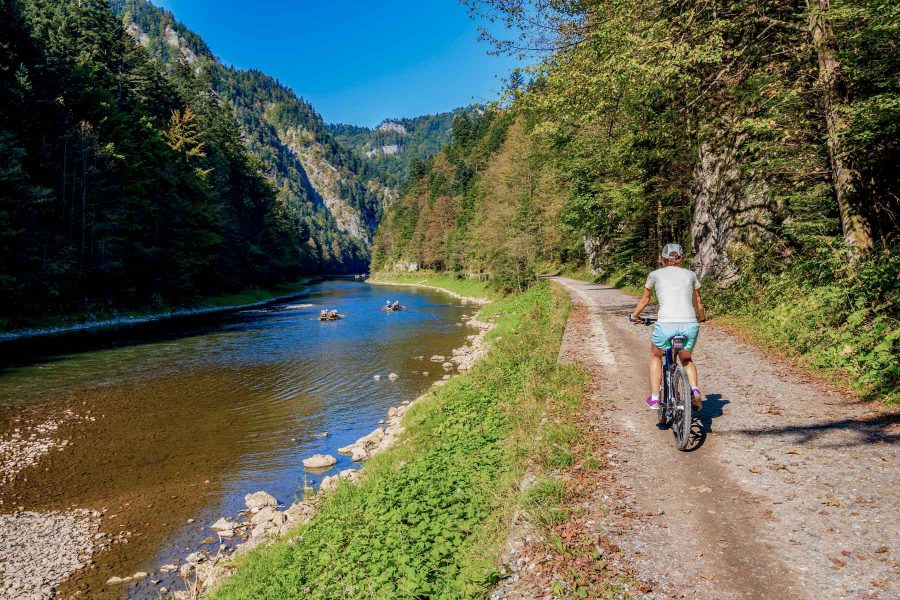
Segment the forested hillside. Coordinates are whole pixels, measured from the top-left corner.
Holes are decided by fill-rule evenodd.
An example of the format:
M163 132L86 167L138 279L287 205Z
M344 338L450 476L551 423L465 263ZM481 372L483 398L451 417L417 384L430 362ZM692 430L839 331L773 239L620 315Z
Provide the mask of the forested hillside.
M230 104L237 117L245 140L254 155L260 159L281 200L310 233L312 247L324 265L324 271L363 270L368 258L368 246L379 218L387 190L375 180L366 161L336 142L319 115L312 106L274 78L256 70L239 70L220 64L201 38L175 20L172 14L153 5L146 0L112 0L111 5L133 37L170 69L182 62L190 64L199 77L206 79L213 91Z
M412 262L428 268L489 275L500 289L526 287L538 270L586 268L614 282L639 285L664 242L677 241L688 247L693 267L706 281L715 313L741 319L768 340L818 366L841 373L870 393L897 395L897 303L898 134L900 130L900 56L896 44L900 11L897 4L872 0L829 2L805 4L757 1L740 3L628 3L593 1L560 4L480 1L465 2L475 11L521 31L519 39L493 40L501 51L544 49L542 64L513 77L505 104L482 116L456 119L452 141L385 216L374 250L375 268L402 269Z
M367 174L368 165L334 140L313 108L271 77L256 71L241 71L221 66L201 39L145 0L3 0L0 63L0 279L4 293L0 302L0 328L46 323L51 318L190 304L199 297L271 285L309 273L364 270L367 264L369 242L380 215L386 189Z
M17 325L51 315L189 301L199 293L208 294L283 281L319 264L306 244L308 237L260 172L259 162L247 152L232 112L190 68L176 68L166 74L128 35L105 1L2 1L0 128L0 269L3 293L0 302L0 325Z
M355 150L360 157L364 156L385 185L398 189L407 183L411 172L421 171L424 161L438 152L451 141L451 132L454 116L466 112L466 108L455 111L417 117L386 120L374 129L346 124L329 124L327 127L341 145Z

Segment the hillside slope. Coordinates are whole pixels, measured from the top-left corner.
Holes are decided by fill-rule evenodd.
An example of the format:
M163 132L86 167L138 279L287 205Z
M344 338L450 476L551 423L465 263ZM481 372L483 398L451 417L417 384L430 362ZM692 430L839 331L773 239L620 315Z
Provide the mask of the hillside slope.
M453 111L411 118L387 119L374 129L346 124L330 124L326 127L339 143L354 150L360 157L365 157L368 163L386 186L398 189L407 183L411 172L421 169L421 163L441 150L450 141L454 118L470 109L458 109Z
M899 181L896 170L900 95L896 41L899 8L876 2L826 3L813 12L766 2L722 7L699 3L628 6L602 0L541 9L529 20L499 2L472 2L475 11L519 27L525 40L552 47L529 86L516 76L509 108L457 123L452 141L410 185L406 195L386 213L373 250L375 269L402 269L412 266L489 276L499 289L526 288L538 270L583 270L620 284L640 286L664 242L677 241L690 251L691 267L705 278L712 310L759 334L766 341L873 394L896 399L900 374L893 361L900 341L897 313ZM557 28L556 36L546 37L547 28Z
M328 131L321 117L312 106L274 78L256 70L240 70L221 64L202 39L176 20L171 13L155 6L146 0L112 0L111 5L122 18L129 33L157 59L172 68L180 62L186 62L202 77L207 78L215 92L232 105L248 147L261 161L280 198L294 216L310 233L310 243L325 265L332 270L361 270L365 268L372 236L389 191L375 179L366 161L340 145Z

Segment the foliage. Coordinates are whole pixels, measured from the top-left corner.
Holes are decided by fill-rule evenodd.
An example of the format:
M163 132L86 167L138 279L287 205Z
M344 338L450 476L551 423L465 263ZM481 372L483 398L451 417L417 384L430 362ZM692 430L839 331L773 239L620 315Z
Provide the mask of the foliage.
M530 446L524 425L536 427L548 396L563 382L556 358L567 313L566 295L543 284L523 294L491 305L486 311L499 317L491 353L470 372L420 399L404 419L409 440L377 456L365 466L363 480L357 485L343 485L325 501L317 516L272 547L254 551L212 597L217 599L240 598L482 598L497 579L497 558L505 536L510 497L516 495Z
M729 284L719 312L768 314L770 297L777 304L796 294L811 294L815 319L757 328L781 348L797 348L817 366L843 370L850 380L879 395L894 393L897 379L883 352L896 352L896 298L871 291L871 273L896 284L898 262L893 257L898 229L897 127L900 8L882 0L835 0L823 18L834 28L838 57L850 91L841 160L860 171L867 218L874 223L876 250L850 265L839 257L843 226L834 188L823 87L806 5L760 0L733 2L629 2L602 0L556 3L529 1L472 0L465 3L476 13L514 33L506 42L485 31L499 51L539 56L540 64L515 72L502 108L494 111L490 125L473 135L469 123L459 123L452 142L415 178L403 198L387 212L373 251L373 264L390 269L395 263L416 262L430 268L489 276L500 289L515 289L534 272L557 266L569 270L589 268L622 285L637 284L656 263L661 244L677 240L689 251L713 250L735 269L708 267L712 284ZM830 329L852 339L853 351L815 349L811 335L818 325L847 323ZM727 298L742 298L745 303L723 302ZM701 205L701 190L710 191Z
M75 3L61 0L7 0L2 3L2 61L3 93L0 97L0 155L3 159L0 199L0 272L5 292L0 300L0 316L5 326L22 326L52 315L188 303L198 297L293 279L312 261L290 227L272 189L244 147L229 107L213 96L190 68L173 69L168 75L135 44L104 1L93 0Z

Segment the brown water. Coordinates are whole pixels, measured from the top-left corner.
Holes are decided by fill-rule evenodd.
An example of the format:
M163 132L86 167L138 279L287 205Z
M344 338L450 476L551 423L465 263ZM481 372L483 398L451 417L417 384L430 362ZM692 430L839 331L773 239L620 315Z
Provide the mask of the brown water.
M443 374L438 365L415 357L449 353L473 331L459 324L461 315L472 310L445 296L412 288L378 287L345 279L315 284L305 296L266 309L247 311L158 339L54 357L0 371L0 435L52 418L64 419L57 436L71 441L63 451L52 451L0 489L0 513L20 508L37 511L64 510L74 507L103 511L101 530L111 538L127 531L127 543L116 543L94 555L95 564L72 577L61 589L63 596L80 589L90 598L157 597L150 580L162 578L171 588L175 578L155 575L134 587L105 588L109 576L128 576L138 571L157 572L158 567L203 547L203 541L214 533L207 527L221 516L234 516L243 506L244 494L264 489L286 505L293 501L306 481L316 484L322 476L303 471L301 460L317 452L335 454L340 461L327 475L355 465L335 451L372 430L391 405L414 398ZM321 324L315 317L322 307L336 308L348 318ZM387 298L398 299L410 309L393 314L378 310ZM400 374L398 382L387 381L389 371Z

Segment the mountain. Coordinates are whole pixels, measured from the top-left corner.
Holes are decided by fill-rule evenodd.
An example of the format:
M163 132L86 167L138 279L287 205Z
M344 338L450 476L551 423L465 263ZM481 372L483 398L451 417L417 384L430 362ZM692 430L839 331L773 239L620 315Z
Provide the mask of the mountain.
M153 56L171 69L180 62L189 63L198 75L207 79L214 91L231 105L250 151L260 159L281 200L293 216L309 229L311 243L324 262L335 270L364 270L368 257L368 249L384 204L391 198L391 190L382 184L366 160L338 143L312 106L274 78L256 70L240 70L221 64L201 38L177 21L171 13L157 7L146 0L112 0L111 7L121 17L129 34Z
M354 150L358 156L365 158L372 169L386 186L398 189L407 183L410 172L424 161L438 152L450 141L454 119L459 115L474 110L461 108L453 111L411 118L387 119L374 129L370 128L344 124L330 124L326 127L339 143Z

